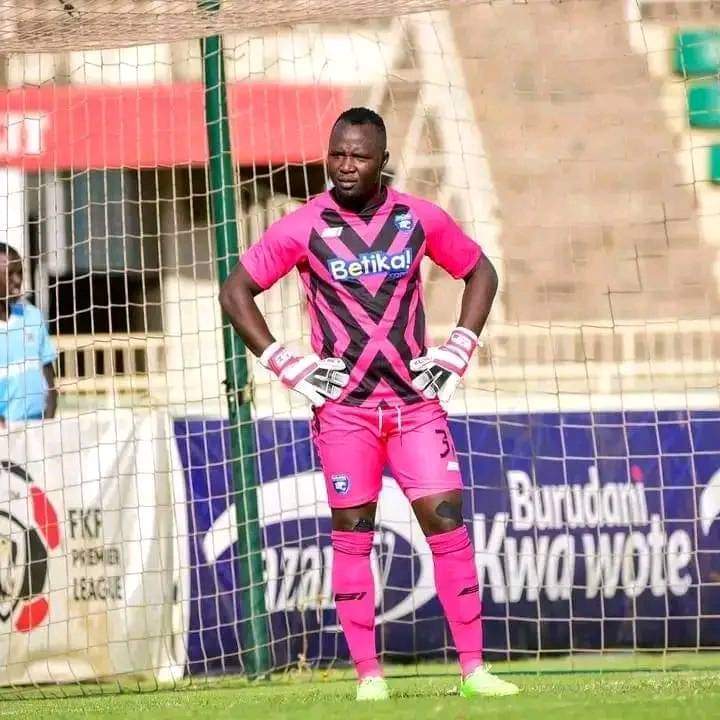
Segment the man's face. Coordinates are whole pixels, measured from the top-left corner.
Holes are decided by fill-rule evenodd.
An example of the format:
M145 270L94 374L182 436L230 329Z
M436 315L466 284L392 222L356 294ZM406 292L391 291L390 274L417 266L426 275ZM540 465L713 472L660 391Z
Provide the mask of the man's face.
M20 298L22 286L22 263L19 257L13 254L8 254L0 252L0 301L4 301L11 304Z
M361 205L372 198L378 187L381 177L381 172L387 162L388 154L384 148L381 134L375 126L370 124L354 125L341 122L334 127L330 137L327 161L328 173L334 185L337 200L350 206Z

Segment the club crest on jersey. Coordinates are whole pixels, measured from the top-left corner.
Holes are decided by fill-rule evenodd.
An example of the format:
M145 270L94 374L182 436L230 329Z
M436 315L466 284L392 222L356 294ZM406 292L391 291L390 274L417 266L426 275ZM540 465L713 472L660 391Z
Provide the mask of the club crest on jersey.
M356 280L360 277L387 273L390 277L397 278L404 276L409 271L413 261L413 248L407 248L401 252L394 254L378 251L360 254L355 260L346 260L342 258L333 258L328 261L328 268L333 278L338 281Z
M404 213L399 213L394 216L394 224L397 230L406 232L411 230L413 225L413 219L412 215L409 211Z
M348 475L344 474L336 474L332 475L331 479L334 489L336 493L341 495L345 495L349 492L350 486L350 479Z

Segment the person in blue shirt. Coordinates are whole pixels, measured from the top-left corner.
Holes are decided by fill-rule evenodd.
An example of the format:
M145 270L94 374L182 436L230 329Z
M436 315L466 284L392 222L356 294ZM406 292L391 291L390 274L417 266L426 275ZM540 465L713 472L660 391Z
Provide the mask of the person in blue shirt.
M11 422L54 417L57 406L57 396L53 363L58 355L49 336L44 319L40 311L22 298L22 286L23 272L21 258L15 249L0 242L0 419L4 422Z

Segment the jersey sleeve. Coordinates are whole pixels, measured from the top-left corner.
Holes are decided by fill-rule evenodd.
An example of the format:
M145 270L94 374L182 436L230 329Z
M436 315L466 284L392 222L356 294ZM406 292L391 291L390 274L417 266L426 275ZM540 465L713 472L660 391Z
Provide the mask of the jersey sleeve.
M258 242L249 248L240 259L242 266L262 290L267 289L293 269L305 256L305 247L289 231L288 223L283 219L270 226Z
M426 245L426 253L432 260L456 279L464 278L475 266L483 254L481 247L465 233L450 215L436 206L433 206L427 220Z

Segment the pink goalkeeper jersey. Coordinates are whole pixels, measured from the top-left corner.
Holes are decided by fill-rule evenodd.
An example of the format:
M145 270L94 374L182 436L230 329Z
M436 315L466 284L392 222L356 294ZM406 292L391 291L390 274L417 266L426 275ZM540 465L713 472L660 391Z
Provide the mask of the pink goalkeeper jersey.
M311 321L311 341L314 351L322 357L343 357L350 374L350 382L337 402L354 406L375 407L379 405L398 406L421 402L425 398L413 388L409 361L425 352L426 334L420 267L425 254L456 278L465 277L476 265L482 254L480 247L466 235L449 215L431 202L388 188L383 204L357 214L339 207L328 191L314 198L301 208L278 221L240 258L244 268L261 288L267 289L294 267L298 268L306 293Z

